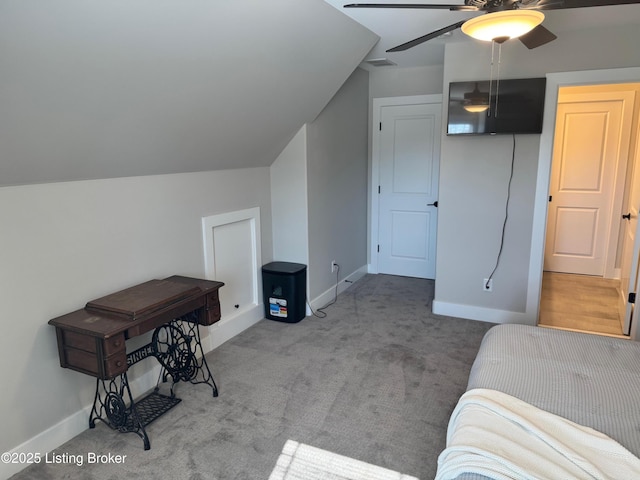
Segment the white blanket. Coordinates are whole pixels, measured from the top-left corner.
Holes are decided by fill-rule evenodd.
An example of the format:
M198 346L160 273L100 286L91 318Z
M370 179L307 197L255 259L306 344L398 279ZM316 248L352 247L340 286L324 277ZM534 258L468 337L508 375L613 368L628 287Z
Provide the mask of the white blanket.
M439 455L436 480L453 479L464 473L473 473L500 480L513 479L531 480L548 479L640 479L640 460L614 440L601 433L540 409L502 392L484 389L474 389L465 393L460 399L450 419L447 436L447 448Z

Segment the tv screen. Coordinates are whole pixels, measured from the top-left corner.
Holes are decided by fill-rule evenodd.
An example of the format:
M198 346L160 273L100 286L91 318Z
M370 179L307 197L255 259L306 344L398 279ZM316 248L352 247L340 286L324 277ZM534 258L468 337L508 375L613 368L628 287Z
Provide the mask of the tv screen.
M528 79L506 79L492 82L491 89L489 81L476 81L452 82L449 86L449 97L447 131L447 135L519 134L539 134L542 130L546 78L530 78Z

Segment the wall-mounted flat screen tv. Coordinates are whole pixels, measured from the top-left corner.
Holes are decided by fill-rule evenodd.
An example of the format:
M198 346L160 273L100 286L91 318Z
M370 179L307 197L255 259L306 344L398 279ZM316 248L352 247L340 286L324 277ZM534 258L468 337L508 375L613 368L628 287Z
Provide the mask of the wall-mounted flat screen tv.
M546 78L528 78L526 79L505 79L489 81L476 81L452 82L449 86L449 94L447 134L452 135L517 134L538 134L542 132Z

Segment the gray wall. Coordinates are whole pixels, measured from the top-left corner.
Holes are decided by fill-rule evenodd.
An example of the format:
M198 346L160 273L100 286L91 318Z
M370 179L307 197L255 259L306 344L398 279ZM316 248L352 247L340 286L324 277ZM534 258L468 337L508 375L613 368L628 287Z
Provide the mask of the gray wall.
M540 286L528 285L534 201L540 144L540 135L518 135L512 197L502 259L494 278L493 293L482 292L482 280L491 273L499 249L511 153L511 137L460 138L443 136L441 161L437 272L434 308L443 313L500 321L520 321L536 323L531 311L525 312L529 290ZM501 72L502 78L544 77L547 73L640 66L640 52L635 46L638 36L634 27L612 29L591 29L587 31L565 32L554 42L530 51L517 42L508 42L503 46ZM445 96L451 81L489 78L490 45L479 42L447 44L444 74Z
M366 265L367 203L368 73L360 68L355 71L328 105L307 129L309 256L309 286L311 299L318 296L335 284L336 276L330 272L330 262L335 259L341 267L341 279Z
M271 200L273 219L273 257L275 261L281 261L308 264L309 253L308 230L308 214L307 199L308 195L307 180L307 125L304 125L270 167L271 187Z

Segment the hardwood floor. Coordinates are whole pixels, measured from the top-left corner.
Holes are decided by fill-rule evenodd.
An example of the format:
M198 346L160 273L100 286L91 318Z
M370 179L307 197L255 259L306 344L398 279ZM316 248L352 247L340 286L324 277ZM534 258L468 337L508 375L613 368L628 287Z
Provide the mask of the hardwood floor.
M619 280L606 279L591 276L544 272L543 277L539 325L544 326L611 335L622 335L617 306Z

